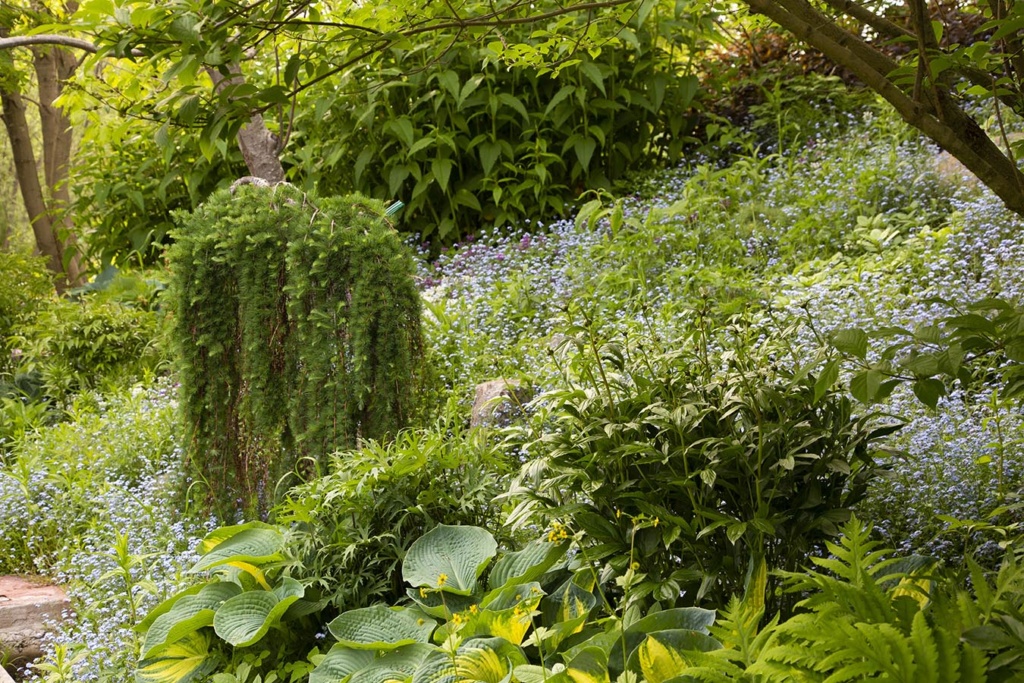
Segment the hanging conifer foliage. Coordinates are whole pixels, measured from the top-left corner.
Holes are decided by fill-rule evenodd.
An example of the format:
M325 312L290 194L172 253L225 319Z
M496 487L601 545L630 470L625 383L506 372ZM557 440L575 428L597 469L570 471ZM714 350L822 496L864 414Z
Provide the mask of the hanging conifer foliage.
M264 514L277 482L305 458L319 459L361 438L383 438L401 428L409 417L421 376L420 301L414 280L412 256L387 221L382 203L360 196L318 199L282 183L272 188L246 185L217 193L192 214L182 214L168 260L173 274L170 299L175 312L174 334L181 386L181 400L194 478L205 487L207 504L226 516Z

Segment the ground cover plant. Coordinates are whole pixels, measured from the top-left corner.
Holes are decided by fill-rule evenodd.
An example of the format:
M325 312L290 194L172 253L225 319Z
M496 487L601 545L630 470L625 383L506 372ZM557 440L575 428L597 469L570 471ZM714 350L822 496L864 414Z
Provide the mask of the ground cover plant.
M573 219L482 234L418 266L426 360L436 414L424 410L398 438L357 443L319 461L319 477L285 491L266 521L208 520L195 506L170 519L163 514L188 476L180 461L184 444L168 383L115 395L79 394L64 422L21 434L4 454L0 479L14 524L3 541L17 549L10 570L43 569L71 586L77 613L57 629L45 658L29 672L34 680L374 681L379 680L635 680L823 680L888 675L897 680L1014 680L1018 672L1024 590L1016 556L1022 463L1010 319L1019 315L1023 240L1020 222L985 191L949 169L932 147L869 104L830 128L819 120L780 136L730 131L735 151L637 180L628 196L585 196ZM508 428L465 429L473 386L500 377L521 381L523 417ZM1004 310L1002 345L973 364L971 310L985 318ZM952 340L963 345L970 377L923 364ZM67 510L51 501L74 490Z

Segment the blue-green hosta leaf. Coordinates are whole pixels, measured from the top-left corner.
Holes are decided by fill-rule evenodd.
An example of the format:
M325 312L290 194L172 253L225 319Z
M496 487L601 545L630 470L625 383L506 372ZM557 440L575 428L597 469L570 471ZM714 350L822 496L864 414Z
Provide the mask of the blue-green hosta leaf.
M292 603L302 597L304 590L300 583L294 579L286 577L273 591L247 591L224 602L216 612L213 621L214 630L220 638L237 647L246 647L260 640L270 628L276 625Z
M209 636L202 632L193 632L176 642L157 649L151 657L140 661L135 676L136 683L191 683L202 680L216 667L217 659L209 654Z
M466 611L479 602L479 597L471 595L465 596L452 593L444 593L440 591L415 588L408 588L407 594L426 614L441 619L450 619L453 614Z
M236 533L220 542L201 558L189 571L196 572L233 562L242 562L252 564L259 564L280 559L284 543L284 537L280 530L273 528L247 528Z
M621 672L626 661L645 638L648 633L669 630L692 630L704 634L708 634L708 627L714 623L715 611L694 607L668 609L649 615L631 625L624 633L622 638L615 643L609 655L609 668L617 672ZM625 655L622 649L625 644Z
M478 578L496 553L497 545L492 535L484 529L477 527L439 525L411 544L403 563L403 578L414 587L439 588L445 591L468 596L475 589Z
M154 620L147 632L142 654L143 659L149 657L156 648L179 640L190 633L212 624L216 610L227 600L239 594L242 590L237 584L226 582L213 582L202 587L198 594L185 596L175 602L171 608Z
M686 651L694 651L706 652L722 648L721 644L709 635L691 630L674 629L670 630L650 632L629 657L627 669L643 676L648 683L664 683L679 676L691 664L686 655Z
M438 650L436 647L416 642L385 653L382 657L377 658L369 665L353 673L348 683L389 683L393 681L402 682L409 680L413 676L425 659Z
M255 529L273 530L280 531L278 527L259 521L253 521L243 524L219 527L207 534L201 542L198 551L202 555L206 555L218 545L224 541L244 531Z
M417 610L376 606L344 612L328 624L329 631L339 642L351 648L377 650L390 650L415 643L428 643L436 623L423 617Z
M509 584L519 584L532 581L546 572L564 555L570 543L554 543L543 540L535 540L525 546L522 550L505 554L500 557L495 564L488 579L489 585L492 590L499 589Z
M467 640L460 645L455 657L456 679L462 683L476 682L499 683L508 680L514 668L528 663L526 656L520 648L501 638L489 637L487 638L474 638Z
M136 625L133 630L139 633L143 633L147 631L155 621L159 617L170 610L176 603L187 596L194 595L198 593L205 588L207 584L197 584L186 589L174 595L155 606L147 615L143 621ZM211 582L217 582L216 579Z
M425 657L413 675L412 683L456 683L456 670L449 655L441 650L434 650ZM314 683L311 679L310 683Z
M335 644L310 674L308 683L337 683L345 679L352 674L370 665L375 658L375 653L371 650L353 649L341 644Z

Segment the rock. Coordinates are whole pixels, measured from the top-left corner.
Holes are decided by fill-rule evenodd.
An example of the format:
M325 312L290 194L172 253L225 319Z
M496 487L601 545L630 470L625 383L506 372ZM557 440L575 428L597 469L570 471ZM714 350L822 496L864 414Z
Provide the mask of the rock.
M508 426L515 415L519 413L520 406L529 400L529 392L518 380L510 379L497 379L479 384L476 388L474 402L471 413L470 427L493 426Z
M0 683L15 683L14 679L6 672L7 671L0 666Z
M35 579L16 576L0 576L0 651L13 663L28 661L42 655L42 640L48 622L60 620L70 602L61 588Z

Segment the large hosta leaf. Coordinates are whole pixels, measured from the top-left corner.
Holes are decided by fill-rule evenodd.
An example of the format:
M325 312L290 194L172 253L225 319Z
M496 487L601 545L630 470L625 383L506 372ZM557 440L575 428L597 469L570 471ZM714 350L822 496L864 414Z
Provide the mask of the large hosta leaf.
M392 681L403 682L411 678L423 662L432 653L437 651L436 647L420 643L416 643L400 647L386 653L352 675L347 683L388 683Z
M527 658L520 648L501 638L472 638L464 642L458 649L455 659L456 678L461 683L470 682L501 683L507 679L514 668L527 663Z
M679 676L690 664L685 651L698 651L705 652L721 648L721 644L713 638L700 632L689 630L669 630L649 633L629 658L628 669L642 675L648 683L664 683Z
M414 673L411 683L456 683L456 670L449 655L441 650L435 650L426 656Z
M284 546L284 536L277 528L259 528L244 528L219 543L201 558L189 571L196 572L234 562L253 564L258 564L281 559L281 551Z
M345 679L350 675L370 665L375 658L375 653L371 650L363 650L355 649L336 643L310 674L308 683L337 683Z
M414 587L436 588L463 595L472 594L480 575L496 553L497 545L492 535L484 529L476 527L439 525L413 543L410 547L403 562L403 578Z
M135 677L136 683L190 683L202 680L215 668L217 660L209 654L209 638L204 632L193 632L174 643L158 648L151 657L139 662Z
M453 614L466 611L479 602L479 597L471 595L464 596L453 593L443 593L439 591L423 591L419 588L409 588L406 593L424 612L433 617L440 619L450 619Z
M266 634L269 629L277 624L290 605L302 597L304 590L299 582L290 578L284 578L281 584L272 591L247 591L224 602L216 612L213 621L214 630L220 638L237 647L246 647L256 642Z
M426 619L417 611L409 609L394 609L381 605L353 610L343 613L328 624L329 631L340 643L356 649L389 650L415 643L428 643L436 623L430 619Z
M658 631L675 630L691 630L704 634L708 634L708 627L714 623L715 611L694 607L668 609L649 615L633 624L627 629L620 640L615 643L609 655L609 668L614 672L621 672L632 654L649 633Z
M219 527L207 534L201 542L198 550L200 554L204 555L208 553L219 544L243 531L254 529L280 530L279 528L263 522L257 521L252 521L243 524Z
M223 603L241 592L241 588L236 584L228 582L214 582L202 587L198 594L184 596L174 602L171 608L156 618L148 629L142 653L143 658L149 657L154 649L166 644L175 642L188 634L213 623L215 612Z
M493 636L502 638L516 645L520 645L533 622L534 613L545 593L537 581L524 584L510 585L492 594L490 601L485 604L484 608L472 614L461 632L463 636Z
M587 647L578 653L570 662L567 668L567 673L574 683L609 683L609 674L607 666L607 653L599 647Z
M536 540L525 546L522 550L505 554L499 558L492 570L488 580L489 585L492 590L500 589L508 584L526 583L532 581L546 572L564 555L570 543L554 543L542 540Z

